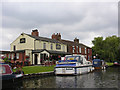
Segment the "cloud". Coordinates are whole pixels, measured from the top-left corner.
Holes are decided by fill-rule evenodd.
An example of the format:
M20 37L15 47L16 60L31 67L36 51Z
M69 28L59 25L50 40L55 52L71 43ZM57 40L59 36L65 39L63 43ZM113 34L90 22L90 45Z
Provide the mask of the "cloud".
M63 35L62 36L63 39L72 40L76 37L80 39L80 42L85 44L89 46L92 46L91 40L92 40L97 36L101 36L106 37L110 35L117 35L118 31L117 25L118 21L117 7L117 3L109 2L104 2L100 3L96 2L59 2L61 3L53 2L29 2L27 3L23 2L19 3L11 2L12 3L4 2L2 5L2 28L4 32L1 33L3 33L2 37L3 41L5 40L6 42L3 42L3 49L9 50L10 49L6 46L9 46L12 41L20 35L20 33L24 32L27 33L31 33L31 30L35 28L39 29L40 35L41 36L47 37L51 38L51 35L54 33L59 32Z

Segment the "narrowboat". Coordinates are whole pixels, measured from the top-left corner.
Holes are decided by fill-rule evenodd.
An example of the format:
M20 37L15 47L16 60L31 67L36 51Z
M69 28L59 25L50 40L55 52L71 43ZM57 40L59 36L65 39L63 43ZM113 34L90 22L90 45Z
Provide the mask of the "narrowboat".
M105 69L106 67L105 61L103 60L98 59L94 59L93 62L93 67L96 69Z
M8 88L5 86L10 85L12 84L10 83L15 83L19 81L23 78L23 72L22 71L18 73L14 73L12 70L10 65L9 64L1 63L0 64L0 80L2 80L2 85L5 89L5 87Z
M120 62L119 64L116 60L114 63L114 66L120 66Z
M66 55L64 59L65 60L59 60L55 67L54 68L55 75L77 75L86 73L90 72L94 70L94 67L93 67L91 62L86 60L86 58L82 55Z

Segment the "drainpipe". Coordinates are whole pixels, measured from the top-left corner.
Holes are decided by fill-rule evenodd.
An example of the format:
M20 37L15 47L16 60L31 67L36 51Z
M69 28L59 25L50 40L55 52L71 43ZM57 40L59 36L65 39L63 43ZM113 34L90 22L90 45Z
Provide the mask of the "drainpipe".
M34 41L34 51L36 48L35 47L35 43L36 39ZM33 64L33 52L32 54L32 66Z
M34 41L34 51L36 48L35 47L35 43L36 39Z

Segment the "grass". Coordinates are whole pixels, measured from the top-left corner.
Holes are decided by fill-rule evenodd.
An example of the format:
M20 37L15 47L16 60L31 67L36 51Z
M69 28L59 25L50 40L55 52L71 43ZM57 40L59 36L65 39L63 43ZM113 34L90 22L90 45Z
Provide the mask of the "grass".
M56 65L51 65L53 66L25 66L21 69L24 71L24 74L30 74L34 73L45 72L54 71L54 66ZM12 71L15 72L17 70L15 69Z
M110 62L106 62L106 63L108 66L112 66L114 64Z

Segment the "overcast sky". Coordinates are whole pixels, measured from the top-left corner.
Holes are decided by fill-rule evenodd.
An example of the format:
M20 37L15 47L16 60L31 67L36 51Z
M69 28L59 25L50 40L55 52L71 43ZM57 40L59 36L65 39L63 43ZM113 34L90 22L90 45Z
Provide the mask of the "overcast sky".
M9 2L5 1L7 2L2 2L2 28L0 31L1 34L2 32L2 43L0 47L2 47L0 49L5 50L10 50L10 43L16 39L22 32L29 34L31 34L32 29L38 29L39 31L39 35L45 37L51 38L52 33L61 33L63 39L69 40L73 41L76 36L80 41L80 43L82 43L91 47L92 46L92 41L94 37L103 36L104 38L108 36L117 35L118 37L118 2Z

